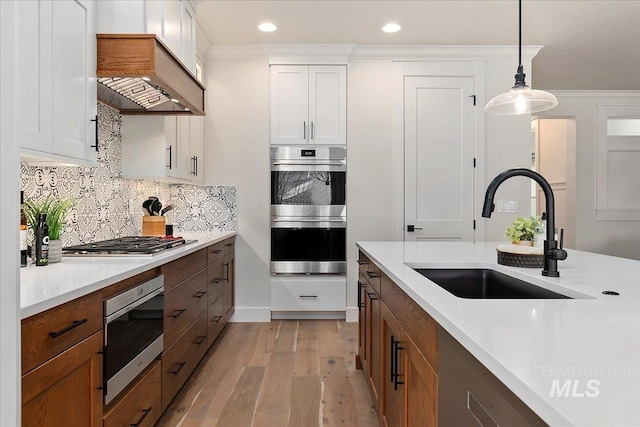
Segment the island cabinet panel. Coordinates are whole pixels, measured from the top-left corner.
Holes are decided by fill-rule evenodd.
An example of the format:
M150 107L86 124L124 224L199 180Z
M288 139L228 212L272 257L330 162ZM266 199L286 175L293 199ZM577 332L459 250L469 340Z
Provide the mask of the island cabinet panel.
M57 427L80 426L95 427L102 426L102 351L103 341L101 332L97 332L26 374L22 378L22 427L39 427L44 426Z
M406 366L406 355L401 346L404 340L403 337L402 328L387 306L383 302L381 310L382 345L381 349L383 353L383 373L384 384L383 386L382 409L378 411L381 416L383 426L388 427L399 427L404 426L404 421L405 417L404 408L405 393L406 391L404 370Z
M359 301L362 305L359 318L359 360L367 378L369 389L382 426L438 426L438 324L410 298L365 255L361 252L359 256ZM374 283L378 283L378 292Z
M161 271L165 276L165 285L164 283L165 292L207 267L207 247L191 254L178 259L162 266Z
M175 343L164 352L162 358L162 411L164 411L186 381L201 359L204 355L207 349L207 318L204 312L178 339Z
M426 358L436 372L438 365L438 324L414 301L409 297L386 275L382 274L381 283L381 294L382 300L386 303L390 310L397 318L402 326L413 340L420 351Z
M144 427L152 427L160 417L162 412L161 397L161 365L159 360L150 366L134 386L114 403L109 410L105 412L103 427L109 427L135 426Z
M456 427L466 425L477 425L477 419L485 426L508 426L529 427L548 426L535 413L516 396L485 367L459 343L440 327L439 332L440 357L439 374L439 425L443 427Z
M22 363L22 374L26 373L65 350L78 343L98 331L102 330L102 302L100 293L96 292L89 295L82 297L22 320L21 325L22 343L21 347Z
M166 350L207 308L207 295L208 291L207 276L207 270L202 271L166 292L164 299L165 303L164 312L164 344Z

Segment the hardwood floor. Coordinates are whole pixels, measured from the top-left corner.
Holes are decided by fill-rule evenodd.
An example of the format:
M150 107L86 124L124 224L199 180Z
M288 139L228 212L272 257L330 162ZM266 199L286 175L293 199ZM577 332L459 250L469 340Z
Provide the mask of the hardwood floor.
M358 324L332 320L274 321L270 323L232 323L227 326L156 426L165 427L214 427L347 426L374 427L379 425L362 370L355 370L355 356L357 352Z

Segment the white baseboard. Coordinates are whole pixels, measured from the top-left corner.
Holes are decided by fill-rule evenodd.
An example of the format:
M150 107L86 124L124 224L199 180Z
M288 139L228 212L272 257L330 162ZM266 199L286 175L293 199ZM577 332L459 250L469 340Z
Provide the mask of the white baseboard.
M358 307L347 307L346 310L346 322L358 322L359 318L359 311Z
M276 320L296 320L300 319L309 320L321 320L330 319L345 320L345 311L271 311L271 319Z
M271 322L271 311L270 307L236 307L233 315L229 321L232 322Z

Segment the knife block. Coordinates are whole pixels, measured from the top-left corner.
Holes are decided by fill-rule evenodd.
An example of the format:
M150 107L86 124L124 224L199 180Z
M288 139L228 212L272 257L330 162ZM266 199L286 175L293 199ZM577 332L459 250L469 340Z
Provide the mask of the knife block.
M142 236L150 236L165 237L165 216L143 216L142 221Z

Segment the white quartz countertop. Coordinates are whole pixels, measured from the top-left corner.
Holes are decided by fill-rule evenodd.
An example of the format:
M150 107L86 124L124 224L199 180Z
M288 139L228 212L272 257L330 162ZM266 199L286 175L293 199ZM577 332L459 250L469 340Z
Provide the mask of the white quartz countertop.
M138 274L192 253L217 242L236 235L236 232L203 233L184 232L180 235L186 239L194 239L198 241L179 247L163 251L152 256L72 257L63 257L61 262L52 264L42 267L31 265L20 270L20 289L21 315L23 319L46 310L101 289Z
M543 277L540 269L515 268L496 264L496 248L500 243L400 242L360 242L356 245L446 330L548 424L555 426L575 425L584 426L640 426L640 262L568 249L568 260L558 262L560 278ZM490 268L576 299L538 300L487 300L458 298L412 269L421 268ZM552 387L562 386L569 380L572 390L552 393ZM602 295L602 291L617 291L619 296Z

